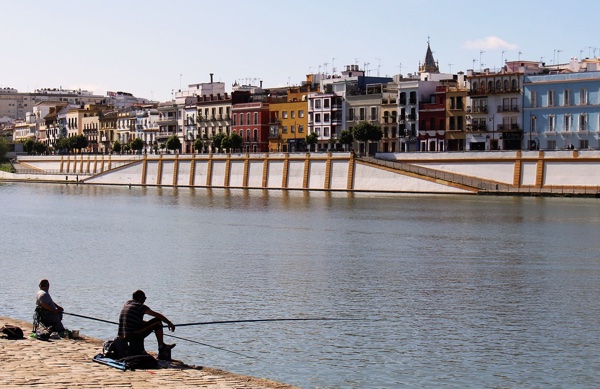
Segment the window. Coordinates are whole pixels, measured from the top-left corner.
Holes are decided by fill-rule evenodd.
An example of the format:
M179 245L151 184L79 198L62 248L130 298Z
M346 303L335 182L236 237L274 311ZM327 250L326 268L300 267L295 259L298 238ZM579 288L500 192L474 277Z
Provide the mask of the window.
M235 126L237 125L237 115L234 114L233 117L233 121L232 125Z
M239 114L240 118L240 125L243 126L244 124L244 114L242 113Z
M296 117L295 112L293 109L291 112L291 118L295 118Z
M283 126L282 128L282 132L283 134L287 134L288 128L287 126Z
M586 114L580 114L579 117L579 131L588 131L588 115Z
M364 121L366 118L366 109L364 107L360 107L362 108L359 108L359 119L360 121Z
M554 106L554 92L553 90L549 90L548 93L548 105L546 106Z
M324 108L329 108L330 106L330 99L325 99L324 98L323 103Z
M509 82L508 80L504 80L503 85L504 90L507 91L509 90Z
M571 131L572 127L572 119L571 115L568 114L564 116L564 131L568 132Z
M406 94L405 92L401 92L400 95L399 99L400 101L400 105L406 105Z
M283 119L287 119L288 117L288 112L286 111L282 111L282 117Z
M589 148L589 142L590 141L581 139L579 142L579 148L581 149L585 149Z
M511 88L513 92L516 91L518 91L517 82L517 80L513 79L512 82Z
M329 123L330 121L330 115L329 113L325 113L324 116L324 121L325 123Z
M537 132L537 117L535 116L531 116L530 121L530 132Z
M354 108L349 108L348 113L348 121L352 121L356 120L354 118Z
M315 109L321 109L321 101L322 100L319 99L315 100Z
M324 131L323 133L324 137L329 137L329 127L324 127Z
M295 129L295 125L292 125L291 128L291 133L295 133L296 127Z
M548 120L548 130L551 132L555 132L555 116L553 115L549 115Z
M530 101L531 107L537 107L537 93L535 91L531 91L530 94Z
M246 115L246 119L247 125L250 125L251 123L251 113L247 113Z
M303 133L304 131L304 126L302 125L298 125L298 131L299 133Z
M563 95L563 104L564 106L568 106L571 105L571 101L570 90L564 90Z
M254 115L254 124L257 125L258 123L258 112L255 112Z
M588 93L587 89L582 88L580 91L580 105L587 105L588 103Z
M495 90L498 91L502 90L501 89L501 82L500 80L496 80L495 86Z
M253 137L253 141L256 142L258 141L258 130L256 129L254 129L253 134L254 132Z
M377 111L377 107L371 107L371 111L370 120L378 120Z
M547 148L552 150L555 149L556 149L556 141L554 140L548 140L547 143Z
M317 114L319 113L315 114L315 121L316 123L320 123L321 121L321 114Z
M304 110L299 110L298 113L298 117L300 118L304 118Z

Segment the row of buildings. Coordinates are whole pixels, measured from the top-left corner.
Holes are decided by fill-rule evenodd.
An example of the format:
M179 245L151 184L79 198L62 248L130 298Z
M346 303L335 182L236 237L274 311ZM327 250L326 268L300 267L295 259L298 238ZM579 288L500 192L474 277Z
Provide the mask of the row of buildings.
M21 93L9 88L0 89L0 112L15 141L33 138L50 146L60 137L83 135L88 138L90 152L110 152L115 141L125 144L136 138L142 138L146 152L156 151L173 134L181 139L183 153L192 153L195 139L203 139L204 151L212 151L211 138L218 133L238 133L243 138L243 150L247 152L294 152L307 150L306 135L316 133L319 151L344 149L340 141L342 131L349 130L364 120L382 127L383 138L368 152L437 152L441 151L600 148L600 59L570 59L569 63L549 65L534 61L506 61L500 69L469 70L455 74L441 73L428 44L424 60L414 74L385 77L371 77L357 65L347 65L340 74L310 74L299 86L266 88L261 85L233 85L230 93L226 92L224 83L212 81L189 85L188 90L180 91L169 102L154 102L121 92L109 93L104 97L85 91L43 90L32 93ZM365 152L362 144L354 144L356 151Z

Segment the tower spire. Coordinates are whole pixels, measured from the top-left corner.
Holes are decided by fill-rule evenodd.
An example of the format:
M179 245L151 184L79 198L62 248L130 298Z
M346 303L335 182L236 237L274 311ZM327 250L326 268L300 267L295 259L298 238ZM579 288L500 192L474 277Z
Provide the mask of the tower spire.
M427 44L427 48L425 57L424 62L420 65L419 70L420 73L439 73L439 69L438 65L433 56L433 53L430 46L430 37L428 36Z

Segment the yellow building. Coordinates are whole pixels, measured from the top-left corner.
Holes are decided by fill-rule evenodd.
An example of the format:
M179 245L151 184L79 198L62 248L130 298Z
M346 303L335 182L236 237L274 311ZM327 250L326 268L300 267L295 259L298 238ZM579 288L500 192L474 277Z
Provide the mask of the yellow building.
M269 108L270 112L269 131L269 152L290 152L305 151L306 147L305 138L308 133L308 93L315 91L308 85L303 85L287 88L287 95L281 96L271 96Z

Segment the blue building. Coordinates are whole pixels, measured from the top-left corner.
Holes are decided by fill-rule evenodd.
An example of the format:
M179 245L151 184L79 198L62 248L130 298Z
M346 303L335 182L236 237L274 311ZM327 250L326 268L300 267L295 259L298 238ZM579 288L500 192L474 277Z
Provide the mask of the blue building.
M531 75L525 76L524 81L523 111L524 117L524 145L526 149L544 149L548 150L577 148L582 149L599 149L600 115L600 62L596 59L579 62L573 58L569 64L546 68L545 74Z

